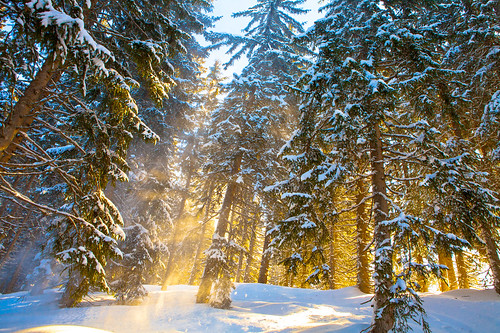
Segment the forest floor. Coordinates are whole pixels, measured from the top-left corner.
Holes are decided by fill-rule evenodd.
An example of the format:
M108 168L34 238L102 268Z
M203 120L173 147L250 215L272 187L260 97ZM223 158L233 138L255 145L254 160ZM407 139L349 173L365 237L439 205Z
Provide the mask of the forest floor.
M169 290L161 292L158 286L148 286L149 295L141 305L131 306L117 305L112 297L104 294L95 294L77 308L61 309L56 305L61 291L50 290L39 296L30 296L24 292L0 295L0 332L12 332L36 326L55 325L75 325L102 329L118 333L181 332L359 332L369 325L371 318L370 295L363 294L353 287L336 290L321 291L317 290L291 288L258 284L238 284L233 292L233 304L230 310L213 309L206 305L195 304L196 286L169 286ZM492 290L478 290L469 289L438 293L427 293L423 295L424 304L432 332L500 332L500 296ZM91 331L71 329L64 332L91 332ZM63 332L63 330L54 329L43 332ZM421 332L419 328L415 325L415 332Z

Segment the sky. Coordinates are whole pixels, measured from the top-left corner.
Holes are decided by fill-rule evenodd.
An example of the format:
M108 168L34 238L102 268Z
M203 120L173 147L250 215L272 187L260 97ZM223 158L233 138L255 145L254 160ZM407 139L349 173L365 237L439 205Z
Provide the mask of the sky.
M243 18L232 18L230 14L245 10L257 3L257 0L214 0L214 10L212 14L214 16L223 16L215 25L214 31L231 33L236 34L242 34L241 30L248 24L249 19ZM317 9L321 7L318 0L307 0L303 6L304 9L310 9L311 11L304 15L297 15L293 17L300 22L306 22L304 25L305 30L313 24L313 22L321 17ZM225 63L229 60L230 56L225 54L228 48L223 48L212 52L206 63L207 67L212 65L217 59L224 63ZM225 76L230 78L233 73L240 73L243 68L246 64L246 58L243 58L232 66L226 71Z

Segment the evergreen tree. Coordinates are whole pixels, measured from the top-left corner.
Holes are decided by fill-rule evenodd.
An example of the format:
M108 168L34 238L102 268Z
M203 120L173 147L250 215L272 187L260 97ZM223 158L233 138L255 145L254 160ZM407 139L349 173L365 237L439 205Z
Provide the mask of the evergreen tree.
M187 52L174 54L170 60L176 70L172 77L176 85L168 92L168 99L161 107L146 98L147 89L139 90L136 97L142 108L141 117L160 138L156 145L150 145L136 139L129 150L131 157L129 161L132 166L130 182L121 185L112 192L118 203L119 210L124 213L126 229L135 234L136 227L140 226L146 229L141 236L152 238L147 242L123 243L129 251L134 250L138 253L153 250L144 248L144 244L154 244L155 262L147 265L142 265L129 259L129 265L135 265L134 274L139 274L137 269L141 266L142 281L135 279L127 282L127 274L120 276L120 284L134 284L139 291L143 289L142 283L162 283L165 287L173 271L177 268L178 250L183 244L179 240L184 221L183 216L185 211L186 201L189 197L189 184L185 185L177 174L190 178L189 171L195 167L195 158L193 154L196 132L201 117L197 114L201 99L198 95L203 84L201 77L201 62L206 53L193 37L183 42ZM176 23L186 33L199 33L199 21L210 26L211 18L202 13L203 3L183 4L190 9L196 21L182 15L182 11L174 11L173 15ZM134 288L128 285L129 293L134 294ZM117 263L119 267L126 263Z
M498 254L499 199L498 174L499 128L498 115L499 79L497 74L500 64L500 54L498 47L500 40L499 33L500 1L454 1L445 13L442 28L447 34L449 46L444 58L445 63L455 69L461 71L460 84L453 89L444 83L441 87L442 95L446 96L447 106L442 118L451 125L454 137L449 139L448 148L464 156L461 160L463 172L452 193L447 193L448 210L443 211L443 216L454 216L455 225L466 227L462 232L473 245L480 248L484 247L494 281L494 289L500 293L500 260ZM457 99L463 102L457 104Z
M200 1L184 3L173 1L131 1L110 3L99 1L59 1L41 0L28 2L8 1L1 15L2 24L12 23L12 28L2 41L2 82L11 89L2 97L15 103L2 104L2 129L0 137L0 149L2 156L1 190L15 206L30 206L43 213L54 215L50 230L52 239L46 248L66 265L69 277L61 304L65 306L75 306L92 287L108 291L104 268L107 258L121 255L116 242L125 235L120 226L123 222L117 208L103 193L108 184L127 179L126 151L134 134L150 141L158 141L157 137L138 116L139 109L134 89L141 83L147 92L146 96L158 105L162 104L174 82L174 65L169 60L176 54L186 52L184 42L190 38L175 22L177 16L192 22L198 32L203 32L203 23L193 15L193 11L211 7L208 2ZM39 174L40 188L47 185L59 188L60 200L53 201L35 198L14 185L13 174ZM15 52L20 49L28 52Z
M235 52L228 65L245 53L250 60L241 75L234 77L228 88L229 92L222 105L212 116L210 135L211 145L218 148L209 158L207 165L209 172L217 174L226 187L216 230L207 257L205 268L197 298L198 303L208 301L213 282L220 280L216 286L229 286L231 265L229 252L240 252L226 237L229 227L231 211L242 214L240 221L254 221L244 216L251 216L252 207L262 202L259 198L264 196L264 188L277 180L277 175L284 170L276 159L276 155L286 133L288 124L295 108L295 101L288 91L288 87L297 77L304 62L304 51L289 43L295 34L303 31L302 25L289 15L304 13L299 7L304 1L291 1L267 0L259 2L248 10L232 15L237 18L247 16L252 19L244 31L246 36L238 37L227 34L212 34L211 39L216 42L215 47L222 45L230 45L230 52ZM214 294L229 296L229 292L215 290ZM212 305L224 304L226 307L231 302L219 300ZM242 209L236 209L236 203L244 205ZM248 235L254 235L258 230L252 230ZM259 215L260 207L252 213ZM245 202L243 198L247 198L252 202Z
M460 72L445 67L440 47L445 46L445 40L433 24L438 21L439 7L433 2L418 1L404 4L394 1L359 1L333 1L325 7L327 17L317 22L304 38L318 47L319 53L315 63L301 80L297 89L303 96L301 123L298 131L284 150L286 159L293 160L295 165L290 183L296 183L283 195L292 197L290 214L286 222L279 225L277 242L292 241L304 234L323 235L326 218L319 218L317 212L325 211L314 207L323 203L318 191L332 185L338 189L366 180L370 181L371 194L364 198L358 197L352 209L367 200L371 200L374 226L374 316L370 330L374 332L407 331L409 317L421 323L424 331L428 330L421 301L415 291L419 288L413 279L415 273L426 275L431 271L439 274L440 270L434 255L429 253L426 264L415 262L413 255L420 238L452 251L469 246L469 242L454 235L442 224L427 215L433 205L423 204L417 193L426 193L426 180L436 181L435 185L445 190L448 183L461 182L456 174L466 174L461 169L462 155L455 150L446 149L448 142L445 138L450 128L450 122L443 123L438 116L448 109L441 88L443 81L457 78ZM440 167L444 178L435 178L435 167ZM303 255L299 252L290 258L303 262ZM368 161L370 168L368 174L363 167L363 160ZM319 248L311 245L308 250L313 254Z

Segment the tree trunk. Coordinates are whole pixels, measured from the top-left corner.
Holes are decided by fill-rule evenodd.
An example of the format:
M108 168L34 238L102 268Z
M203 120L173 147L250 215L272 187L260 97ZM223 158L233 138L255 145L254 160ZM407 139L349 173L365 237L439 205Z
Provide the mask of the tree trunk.
M329 245L329 266L330 270L329 279L329 285L330 289L335 289L337 288L336 283L336 274L337 270L335 256L335 248L334 244L336 244L336 238L335 227L333 223L331 223L329 233L330 231L330 237L331 239Z
M239 255L237 270L235 280L235 282L239 283L241 279L241 275L243 266L243 264L245 253L243 250L240 250ZM248 231L248 218L245 218L246 222L244 223L242 235L241 234L242 246L246 243Z
M241 275L243 263L244 257L245 254L243 250L240 250L239 255L237 269L235 280L236 283L239 283L241 279Z
M448 270L444 270L442 269L441 271L442 277L440 280L440 291L443 292L449 291L448 274ZM443 265L447 266L445 258L446 256L443 250L438 250L438 257L439 265Z
M196 251L190 276L188 283L189 285L193 285L196 278L196 276L198 272L198 267L199 267L198 263L202 248L206 230L206 221L202 226L200 233L200 237L199 237Z
M171 243L172 245L169 255L165 270L165 273L162 286L161 289L163 291L167 290L169 283L170 283L173 264L173 260L177 251L177 247L175 244L177 238L178 232L178 227L179 221L176 221L173 228L172 239Z
M364 185L361 179L357 183L357 194L356 201L358 206L356 212L357 249L357 285L361 292L366 293L371 293L370 276L370 263L369 252L367 248L370 242L370 235L368 227L369 219L366 202L362 202L367 196L367 189Z
M427 277L422 274L418 273L417 280L417 282L420 287L421 288L417 291L424 292L428 292L429 290L429 285L427 279ZM423 264L423 258L421 254L419 252L416 256L416 262L419 264Z
M458 285L457 280L455 269L453 263L452 255L446 254L444 258L446 266L448 267L448 278L449 286L450 290L453 290L458 289Z
M484 218L480 218L479 224L479 228L486 244L487 255L494 282L494 288L497 293L500 294L500 260L498 254L498 247L489 226ZM463 139L463 134L460 122L460 117L451 104L448 89L448 87L444 83L439 86L441 94L444 98L445 105L449 111L449 115L454 133L457 138ZM470 10L470 1L465 1L466 5ZM496 12L500 11L499 5L497 5Z
M222 251L221 242L225 237L229 220L229 216L234 199L237 186L237 184L234 180L230 180L227 186L216 229L212 239L212 244L208 250ZM208 256L198 292L196 302L199 303L206 303L208 302L214 280L218 277L220 269L217 265L217 258L215 258ZM232 167L231 176L233 176L239 172L241 165L241 161L242 157L240 153L235 156Z
M12 152L8 149L13 142L20 143L23 137L17 134L21 131L26 131L32 123L34 118L34 111L38 104L47 94L46 89L51 81L54 77L61 64L60 58L54 59L54 53L50 53L39 71L26 89L24 93L19 99L0 130L0 160L5 163Z
M466 261L462 252L459 252L455 254L457 266L458 274L458 278L459 288L462 289L468 289L470 288L469 279L467 274L468 268Z
M249 246L249 250L245 269L244 280L245 283L250 283L251 281L251 267L253 260L253 252L255 247L256 239L257 231L256 233L256 228L259 223L259 215L260 214L256 213L253 222L251 230L250 229L251 237Z
M486 221L482 220L480 222L480 229L484 240L486 244L487 256L489 261L490 267L492 274L494 286L495 291L500 295L500 259L498 255L498 248L491 231L488 226Z
M389 302L391 295L390 289L393 283L393 263L392 258L393 252L391 238L391 234L388 226L382 223L388 218L388 204L386 198L386 188L385 173L383 157L383 149L381 137L380 125L377 121L374 125L374 130L371 142L371 150L370 155L372 171L373 207L373 215L375 224L374 235L375 250L374 265L374 287L373 308L374 314L370 331L374 333L385 333L392 329L394 325L394 310Z
M210 184L210 189L208 193L207 203L205 209L205 211L199 238L191 272L190 277L188 284L190 285L194 284L199 267L198 263L201 253L205 237L206 227L210 217L210 211L212 202L212 198L214 186Z
M259 272L258 283L267 284L268 278L268 274L270 259L270 253L268 253L268 251L270 243L270 235L268 234L269 230L270 230L268 225L265 230L265 236L263 246L262 255Z

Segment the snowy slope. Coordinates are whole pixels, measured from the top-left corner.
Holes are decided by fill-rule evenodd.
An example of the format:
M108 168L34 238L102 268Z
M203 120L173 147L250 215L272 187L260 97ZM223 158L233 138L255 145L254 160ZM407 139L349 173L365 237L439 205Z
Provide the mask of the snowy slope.
M233 308L229 310L212 309L205 305L195 304L196 287L188 286L171 286L167 292L161 292L157 286L149 287L150 295L142 305L138 306L113 305L113 298L103 294L95 294L92 300L84 303L79 308L67 309L58 309L57 302L59 291L47 291L45 295L32 297L24 293L0 295L0 332L10 332L31 327L54 324L73 324L103 329L115 332L306 332L358 332L367 327L370 321L371 311L369 303L370 295L362 294L355 288L325 291L298 289L258 284L239 284L233 294ZM457 290L441 294L425 294L424 303L433 332L500 332L500 297L491 290Z

